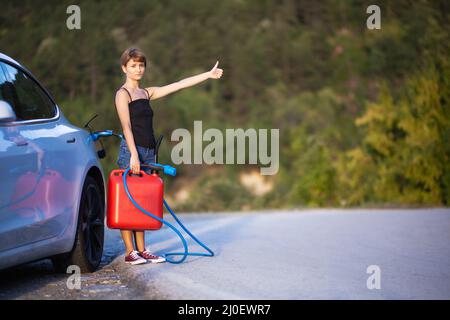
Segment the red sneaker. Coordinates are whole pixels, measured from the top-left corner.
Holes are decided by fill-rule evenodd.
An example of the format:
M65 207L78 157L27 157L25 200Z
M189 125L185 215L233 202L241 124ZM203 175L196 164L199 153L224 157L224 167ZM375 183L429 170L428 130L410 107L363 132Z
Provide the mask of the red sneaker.
M138 253L140 257L144 258L147 261L151 263L161 263L166 261L166 259L164 257L158 256L152 254L146 249L145 251L141 252Z
M126 256L125 257L125 261L126 263L134 265L143 264L147 262L147 260L142 258L137 251L132 251L131 253Z

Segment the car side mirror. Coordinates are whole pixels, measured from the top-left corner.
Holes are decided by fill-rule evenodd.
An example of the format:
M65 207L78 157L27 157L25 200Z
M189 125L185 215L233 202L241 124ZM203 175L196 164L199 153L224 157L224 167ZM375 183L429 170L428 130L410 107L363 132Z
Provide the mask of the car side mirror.
M0 100L0 123L3 123L15 121L17 118L15 113L13 109L9 103L3 100Z

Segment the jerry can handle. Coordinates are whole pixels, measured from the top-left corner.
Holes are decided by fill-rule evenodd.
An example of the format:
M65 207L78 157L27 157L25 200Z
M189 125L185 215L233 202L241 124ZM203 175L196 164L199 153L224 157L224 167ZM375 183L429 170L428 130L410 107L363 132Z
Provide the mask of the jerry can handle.
M156 163L153 163L149 164L141 164L141 167L147 167L152 169L153 170L158 171L163 170L163 173L172 176L176 176L176 168L173 167L169 165L165 165Z

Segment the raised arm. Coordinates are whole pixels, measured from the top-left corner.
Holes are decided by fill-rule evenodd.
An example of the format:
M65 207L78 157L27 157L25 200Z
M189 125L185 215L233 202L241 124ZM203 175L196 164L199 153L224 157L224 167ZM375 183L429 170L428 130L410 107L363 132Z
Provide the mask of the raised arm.
M171 84L159 87L148 87L146 88L150 95L150 100L154 100L165 96L182 89L193 86L206 80L210 78L214 79L218 79L223 75L223 70L218 67L219 62L217 61L214 67L210 71L206 72L193 76L184 79Z

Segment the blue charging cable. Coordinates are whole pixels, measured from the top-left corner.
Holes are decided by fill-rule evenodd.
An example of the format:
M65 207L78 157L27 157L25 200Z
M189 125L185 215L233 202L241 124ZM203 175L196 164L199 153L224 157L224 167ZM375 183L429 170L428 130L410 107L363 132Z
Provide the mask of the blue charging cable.
M178 235L182 242L184 248L184 252L177 252L165 253L166 261L170 263L177 264L181 263L189 256L207 256L211 257L214 256L214 252L192 234L183 224L174 213L164 198L163 203L166 208L170 213L175 220L181 227L192 239L210 253L205 253L189 252L186 240L183 236L175 226L141 207L134 199L131 194L128 188L126 180L130 168L127 168L123 174L123 184L127 195L131 202L141 211L145 214L165 224L169 227ZM175 175L175 168L168 166L161 165L153 162L152 166L160 167L166 173L171 175ZM184 256L178 260L167 259L168 256L180 256L180 255Z
M180 238L183 244L184 252L179 252L165 253L164 257L182 255L183 257L179 260L174 260L166 258L166 261L175 264L180 264L186 259L188 255L195 256L207 256L212 257L215 253L211 250L191 233L182 223L174 213L164 198L163 203L166 208L181 227L192 239L210 253L189 253L186 240L183 236L173 225L141 207L133 198L128 188L126 180L130 168L127 168L123 175L123 184L127 195L131 202L141 211L145 214L169 226ZM92 139L92 141L97 141L100 137L115 136L124 139L123 135L114 133L112 130L104 130L91 133L88 139ZM157 163L152 163L147 166L157 170L163 170L164 173L175 177L176 173L176 169L168 165L164 165ZM161 136L157 144L158 146L163 136Z

